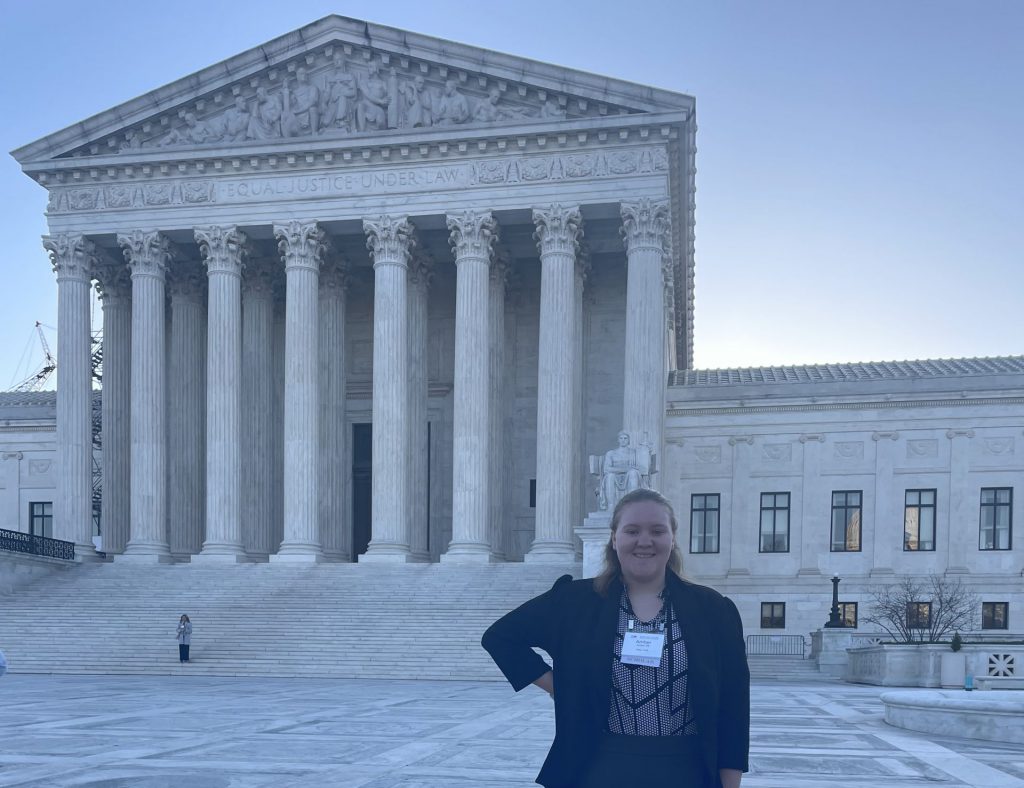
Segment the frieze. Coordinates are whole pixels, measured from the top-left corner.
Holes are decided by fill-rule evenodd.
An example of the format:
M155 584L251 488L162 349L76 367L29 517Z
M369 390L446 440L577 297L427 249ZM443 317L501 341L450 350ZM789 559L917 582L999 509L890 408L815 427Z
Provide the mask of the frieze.
M139 184L114 184L103 186L52 187L47 212L54 214L210 204L241 204L286 198L311 199L375 194L410 193L441 188L458 189L537 182L553 182L654 173L667 173L669 165L666 149L659 147L652 150L626 150L586 153L506 157L442 165L394 167L309 175L281 174L224 177Z

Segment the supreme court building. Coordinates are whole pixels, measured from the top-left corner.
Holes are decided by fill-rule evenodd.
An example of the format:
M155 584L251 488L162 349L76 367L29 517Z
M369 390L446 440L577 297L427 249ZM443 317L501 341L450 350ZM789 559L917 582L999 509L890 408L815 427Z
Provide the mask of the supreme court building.
M333 15L14 151L19 164L49 192L47 246L57 275L59 310L53 536L75 542L79 556L93 555L89 298L95 284L103 304L102 550L117 560L162 561L575 562L585 522L600 524L607 455L617 444L650 460L632 471L674 500L689 574L735 596L748 627L776 628L778 604L791 604L787 628L811 626L834 571L859 580L861 591L900 574L953 573L976 579L994 603L1024 606L1020 577L1024 540L1012 540L1014 513L1024 490L1024 358L693 371L692 367L695 120L694 98Z

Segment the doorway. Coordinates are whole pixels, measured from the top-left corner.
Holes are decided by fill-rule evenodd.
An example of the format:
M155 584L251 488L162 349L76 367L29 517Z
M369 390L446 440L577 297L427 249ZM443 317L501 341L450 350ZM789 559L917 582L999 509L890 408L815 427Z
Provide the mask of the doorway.
M367 550L372 535L372 423L354 423L352 427L352 554L354 561Z

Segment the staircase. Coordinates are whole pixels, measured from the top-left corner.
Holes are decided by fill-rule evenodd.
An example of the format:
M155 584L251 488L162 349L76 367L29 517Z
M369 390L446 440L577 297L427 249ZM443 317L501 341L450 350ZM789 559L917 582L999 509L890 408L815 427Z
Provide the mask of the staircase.
M756 682L775 681L790 682L829 681L834 680L819 672L815 661L795 656L768 656L752 655L748 657L751 679Z
M500 564L477 566L438 564L401 565L359 564L194 566L189 564L141 565L116 563L81 565L0 598L0 643L12 673L100 674L199 674L217 676L308 676L346 678L496 680L502 677L478 643L485 628L506 611L548 589L561 574L579 574L579 565ZM194 628L189 664L179 664L174 630L181 613L188 613Z

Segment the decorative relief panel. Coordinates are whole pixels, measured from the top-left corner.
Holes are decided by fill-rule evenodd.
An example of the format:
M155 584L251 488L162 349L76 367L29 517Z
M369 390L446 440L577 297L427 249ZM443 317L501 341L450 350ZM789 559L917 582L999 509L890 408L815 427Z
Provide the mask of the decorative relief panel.
M1013 455L1015 452L1015 444L1014 437L1010 436L1004 437L992 437L983 439L982 451L988 455Z
M705 464L716 464L721 463L721 447L717 446L698 446L694 448L694 454L698 463Z
M938 457L938 441L935 439L916 439L907 441L907 459Z
M788 443L773 443L762 446L762 458L768 462L787 462L791 460L792 454L792 445Z
M861 441L845 441L834 443L834 457L839 460L850 461L861 460L864 456L864 443Z
M574 154L522 156L454 163L449 165L411 165L405 168L371 169L315 175L280 174L129 185L114 184L100 187L55 187L50 190L48 213L60 214L119 209L209 204L240 204L286 198L326 198L373 194L412 193L446 188L456 189L528 182L567 180L668 172L668 157L664 146L651 150L625 150Z
M301 138L333 138L400 130L500 124L529 121L557 121L572 117L592 117L629 110L485 75L452 70L443 64L423 62L346 44L331 44L317 51L304 52L291 61L204 96L76 150L72 155L82 156L153 149L248 143Z

